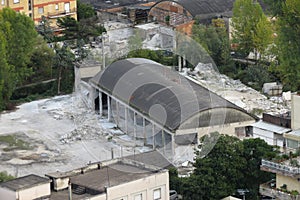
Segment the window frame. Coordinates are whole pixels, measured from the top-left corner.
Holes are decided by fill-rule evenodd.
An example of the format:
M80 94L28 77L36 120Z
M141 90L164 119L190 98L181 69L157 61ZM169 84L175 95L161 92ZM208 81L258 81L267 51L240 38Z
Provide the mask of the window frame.
M153 200L161 200L162 198L161 192L162 192L161 188L156 188L158 189L154 189L153 192ZM159 196L156 195L156 192L160 192L158 194Z
M44 7L38 7L38 14L44 14ZM41 13L41 11L42 11L42 12Z

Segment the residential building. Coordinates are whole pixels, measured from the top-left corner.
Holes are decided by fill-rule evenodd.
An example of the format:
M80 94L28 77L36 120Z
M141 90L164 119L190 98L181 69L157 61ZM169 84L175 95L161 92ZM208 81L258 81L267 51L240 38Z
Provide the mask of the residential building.
M261 165L261 170L273 173L277 174L276 175L276 180L265 183L260 185L260 194L266 196L282 200L289 200L300 199L299 190L300 192L300 172L299 167L293 166L291 164L290 160L289 160L279 163L274 162L266 160L263 159Z
M291 126L293 130L295 130L300 129L300 111L299 113L300 107L300 95L298 94L296 95L292 95L292 114L291 112L292 120L292 126Z
M291 127L293 131L292 131L283 135L286 139L287 143L287 148L290 150L294 151L299 150L300 146L300 112L299 114L300 106L300 98L299 94L295 94L297 95L292 95L292 101L291 120Z
M40 199L40 200L44 199L48 199L50 196L51 191L50 190L50 181L48 178L42 177L32 174L1 183L0 184L0 199L7 200L25 200Z
M1 0L0 9L0 10L6 7L10 7L11 8L17 12L24 13L30 17L31 17L35 24L39 24L42 18L42 16L45 16L48 20L49 18L50 24L51 26L56 27L56 22L57 18L63 17L66 16L70 16L76 19L77 19L77 9L76 0L41 0L37 1L33 0Z
M300 157L295 157L292 152L299 150L300 144L300 122L299 118L300 116L299 112L300 106L300 97L297 93L296 95L292 95L291 123L292 131L284 133L283 136L286 141L286 148L285 152L289 154L289 159L279 162L270 161L263 159L261 165L261 170L274 173L276 174L276 180L260 185L260 194L271 197L278 199L289 200L300 199L300 194L299 196L300 188L300 170L299 166L300 161Z
M117 159L96 163L91 163L82 168L63 173L59 172L50 173L46 175L52 180L52 188L53 190L50 197L50 200L56 200L67 199L71 195L73 200L74 199L105 200L132 200L130 199L139 200L149 200L153 199L169 200L169 179L168 170L162 169L133 160L122 158L124 159Z
M33 174L5 182L0 184L0 200L28 200L37 199L41 200L45 199L50 200L62 200L66 199L81 200L159 200L169 200L169 177L168 168L175 167L157 151L151 151L143 153L110 160L92 163L88 163L83 167L65 172L55 172L46 174L46 177L41 177Z
M282 148L286 147L286 142L284 137L284 133L287 133L291 131L291 129L276 125L264 121L260 121L251 125L252 131L252 137L255 138L259 138L263 140L270 145L277 146Z

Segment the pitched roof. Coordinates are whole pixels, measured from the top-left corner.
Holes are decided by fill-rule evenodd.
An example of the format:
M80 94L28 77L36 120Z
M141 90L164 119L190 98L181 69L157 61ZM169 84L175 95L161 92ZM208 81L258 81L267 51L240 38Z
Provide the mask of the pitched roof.
M254 118L237 106L212 92L206 88L187 79L176 72L158 63L147 59L137 58L131 58L114 62L90 80L90 82L113 96L123 102L129 105L146 116L148 116L153 120L172 131L178 129L182 123L193 117L201 112L217 108L229 108L237 112L241 112L253 119Z
M50 181L50 179L42 177L32 174L26 176L17 178L12 180L1 183L0 182L0 187L5 188L7 188L11 190L16 191L29 188L35 186L45 183L49 183Z

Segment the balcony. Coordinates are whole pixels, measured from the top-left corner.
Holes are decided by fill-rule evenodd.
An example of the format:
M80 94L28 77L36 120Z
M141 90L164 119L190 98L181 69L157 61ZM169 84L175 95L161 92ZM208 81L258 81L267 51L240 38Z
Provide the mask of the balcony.
M72 8L74 9L70 9L69 11L63 10L65 11L50 12L48 12L48 18L52 19L66 16L71 15L77 14L76 13L76 8Z
M300 200L300 195L294 195L281 191L277 189L274 188L276 187L271 187L270 182L266 182L268 183L261 184L259 188L259 191L260 195L270 197L275 199L286 200Z
M275 162L270 161L262 159L261 167L260 165L261 170L269 172L276 173L286 176L295 177L300 177L300 169L297 167L293 167L286 164L275 163Z

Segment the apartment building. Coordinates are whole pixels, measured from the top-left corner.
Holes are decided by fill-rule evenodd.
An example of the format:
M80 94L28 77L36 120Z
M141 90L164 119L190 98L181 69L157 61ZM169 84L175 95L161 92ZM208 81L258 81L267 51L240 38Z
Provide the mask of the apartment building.
M263 159L260 168L261 170L273 173L277 174L276 175L276 179L260 185L260 186L259 190L261 195L271 197L276 199L285 200L296 200L300 199L299 190L300 192L300 172L299 167L295 165L289 160L284 161L280 163L275 162L266 160ZM292 160L299 162L299 158L297 158Z
M173 166L162 154L157 151L151 151L143 153L115 159L92 163L90 162L80 168L75 169L65 172L58 171L46 174L44 177L32 174L1 183L0 184L0 200L30 200L34 199L45 200L63 200L67 199L80 200L170 200L169 177L168 168Z
M276 174L276 179L263 184L260 187L260 194L277 199L284 200L296 200L300 199L300 164L300 157L298 156L296 157L292 156L292 152L297 152L300 147L300 115L298 111L300 107L300 98L299 94L297 94L292 96L291 122L291 127L292 131L284 133L283 136L286 141L286 153L290 154L289 159L278 162L266 160L263 159L260 168L264 171L270 172Z
M30 17L32 18L35 23L35 24L39 24L42 18L42 16L44 16L50 20L51 26L56 27L56 22L57 18L58 18L66 16L70 16L76 19L77 19L77 15L76 10L77 6L76 4L76 0L0 0L1 1L0 5L0 9L2 9L6 7L9 7L17 12L24 13Z

